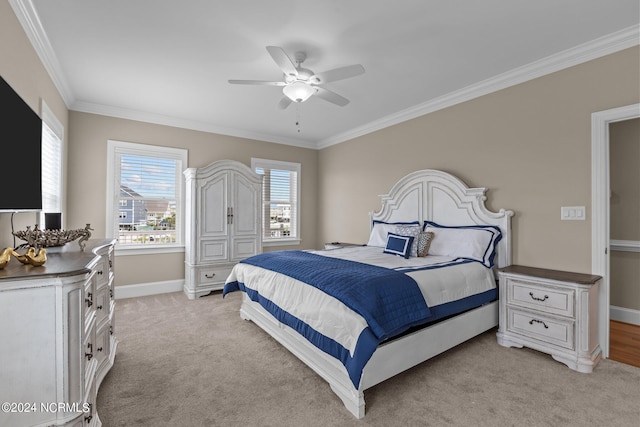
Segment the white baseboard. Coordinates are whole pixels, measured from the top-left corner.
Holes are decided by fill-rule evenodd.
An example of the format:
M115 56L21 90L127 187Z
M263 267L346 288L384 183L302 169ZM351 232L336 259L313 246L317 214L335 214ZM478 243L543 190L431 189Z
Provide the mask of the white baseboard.
M157 282L153 282L121 286L115 286L115 299L122 299L166 293L179 292L183 290L184 280L170 280L172 281Z
M610 319L618 321L632 324L640 326L640 310L637 310L620 307L614 306L610 306Z

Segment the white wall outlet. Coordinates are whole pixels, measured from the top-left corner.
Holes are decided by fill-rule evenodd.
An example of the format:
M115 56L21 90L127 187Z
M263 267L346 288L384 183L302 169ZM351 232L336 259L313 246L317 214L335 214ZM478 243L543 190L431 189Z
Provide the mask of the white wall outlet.
M561 207L561 220L586 220L586 210L584 206L573 206L571 207Z

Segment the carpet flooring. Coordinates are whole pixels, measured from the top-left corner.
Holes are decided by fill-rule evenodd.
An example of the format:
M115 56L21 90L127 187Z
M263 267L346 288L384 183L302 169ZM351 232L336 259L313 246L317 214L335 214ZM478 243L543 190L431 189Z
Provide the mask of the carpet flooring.
M495 330L491 330L405 372L365 391L366 414L363 420L355 419L331 390L327 383L254 324L239 317L241 293L237 291L224 298L218 293L195 300L188 300L182 292L118 300L115 313L115 333L119 341L115 364L99 388L97 404L98 413L104 427L144 426L425 426L638 426L640 418L640 368L604 359L590 375L574 372L545 354L529 349L503 348L496 343Z

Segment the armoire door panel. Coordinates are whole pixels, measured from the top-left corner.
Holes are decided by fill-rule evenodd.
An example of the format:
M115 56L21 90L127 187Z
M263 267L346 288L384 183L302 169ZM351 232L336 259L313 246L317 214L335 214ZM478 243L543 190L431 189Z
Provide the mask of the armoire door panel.
M256 240L252 238L243 239L241 238L233 238L232 245L233 250L232 259L235 260L240 260L254 255L259 252L256 246Z
M259 233L260 224L258 220L258 216L260 209L258 205L259 197L255 190L255 186L240 175L235 174L233 181L234 207L233 208L233 235L254 235Z
M221 174L208 181L204 182L200 188L199 207L199 217L200 221L199 226L199 234L203 237L209 237L222 236L227 234L228 224L227 214L228 200L228 174Z
M218 261L223 261L228 260L228 240L204 240L204 239L200 241L200 248L199 257L198 261L202 263Z

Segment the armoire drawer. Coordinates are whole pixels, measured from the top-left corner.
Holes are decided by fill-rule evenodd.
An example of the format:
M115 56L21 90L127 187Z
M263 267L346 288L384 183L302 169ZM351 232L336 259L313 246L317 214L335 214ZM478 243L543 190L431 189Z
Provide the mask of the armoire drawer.
M225 283L224 282L227 278L231 272L232 267L213 267L209 268L200 268L198 278L198 284Z

